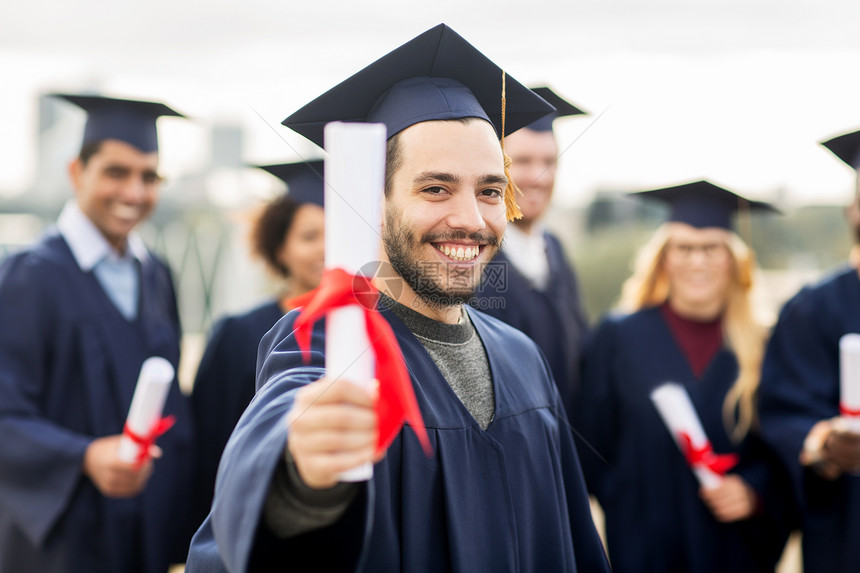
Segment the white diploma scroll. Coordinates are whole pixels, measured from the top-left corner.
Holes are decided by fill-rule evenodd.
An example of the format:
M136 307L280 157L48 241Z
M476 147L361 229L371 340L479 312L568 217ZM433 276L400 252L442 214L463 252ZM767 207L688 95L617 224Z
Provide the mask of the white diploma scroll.
M670 433L683 453L684 449L680 441L680 434L684 432L690 439L693 449L701 449L709 446L709 442L693 405L684 387L676 383L667 383L652 391L651 398ZM720 485L723 478L706 466L698 464L691 467L701 486L710 489Z
M847 429L860 434L860 334L850 333L842 336L840 340L840 412Z
M386 127L382 124L332 122L326 125L324 135L327 158L325 162L325 259L327 268L341 268L351 274L370 274L379 258L381 229L381 202L384 183L386 144ZM370 388L374 377L375 358L367 335L363 308L354 306L334 310L327 316L326 339L326 371L328 377L346 380ZM372 477L372 465L368 463L340 475L342 481L366 481Z
M173 366L167 359L160 357L150 357L143 362L126 421L126 425L135 435L142 436L148 435L161 417L166 399L175 374ZM118 455L121 460L128 462L134 462L138 459L140 446L134 442L131 438L124 434L120 442Z

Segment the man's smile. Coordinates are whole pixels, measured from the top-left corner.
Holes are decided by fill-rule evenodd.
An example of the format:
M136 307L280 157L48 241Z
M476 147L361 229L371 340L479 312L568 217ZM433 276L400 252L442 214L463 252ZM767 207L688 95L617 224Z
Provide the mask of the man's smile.
M461 262L474 260L481 254L481 245L475 244L440 243L432 243L436 249L452 260Z

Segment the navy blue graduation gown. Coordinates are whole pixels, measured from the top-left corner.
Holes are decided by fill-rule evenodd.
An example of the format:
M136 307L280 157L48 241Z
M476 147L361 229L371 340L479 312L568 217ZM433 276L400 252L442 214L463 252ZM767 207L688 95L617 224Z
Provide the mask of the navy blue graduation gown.
M270 301L240 315L225 317L214 325L197 373L191 397L198 442L198 457L192 513L195 531L209 512L214 492L215 477L222 452L237 422L255 393L257 354L260 340L284 314L277 301Z
M839 415L839 339L845 333L860 333L860 280L855 269L849 268L832 275L818 285L801 290L782 310L766 353L759 401L762 435L780 453L789 469L796 492L803 508L803 555L805 571L838 573L860 571L860 546L856 541L860 536L860 476L843 476L831 482L802 467L798 460L806 435L815 423Z
M487 431L482 430L453 392L421 344L394 314L384 311L400 342L433 448L433 457L426 457L415 435L407 428L399 434L344 517L331 526L287 540L273 540L260 523L263 503L275 468L281 463L288 434L285 419L298 387L323 375L324 330L321 324L314 330L312 363L305 367L291 333L295 313L288 314L260 343L270 349L257 379L264 384L239 422L225 450L219 470L212 512L191 543L187 572L288 570L417 572L492 572L607 571L606 559L592 521L577 454L547 366L532 341L504 324L473 310L469 312L487 351L495 389L496 413Z
M26 571L107 573L124 572L164 573L169 561L180 562L188 497L190 493L193 449L190 410L175 381L166 400L165 415L176 414L177 424L158 441L164 451L142 495L127 499L107 499L81 471L84 451L93 438L121 433L142 362L151 355L163 356L177 366L179 354L179 326L173 286L168 269L154 257L141 264L141 283L138 320L129 321L121 316L92 273L82 273L63 238L52 232L33 247L6 260L0 269L0 496L0 572L19 573Z
M477 308L522 331L535 341L546 357L564 403L569 415L574 391L579 381L581 353L588 327L587 319L582 304L577 278L573 269L567 260L561 244L554 235L544 232L549 269L549 278L545 290L536 289L524 275L520 273L501 250L485 271L484 280L472 303Z
M707 367L701 379L697 379L657 307L624 316L607 317L587 344L581 390L576 400L573 427L589 446L578 446L588 485L605 511L607 550L615 572L715 572L772 571L781 553L789 528L779 525L791 518L785 502L790 496L774 455L752 436L736 447L729 439L722 418L723 399L738 374L735 356L727 349L720 350ZM684 384L716 453L738 452L742 462L733 470L754 488L765 505L759 517L729 524L718 523L699 496L699 484L649 397L652 390L668 380Z

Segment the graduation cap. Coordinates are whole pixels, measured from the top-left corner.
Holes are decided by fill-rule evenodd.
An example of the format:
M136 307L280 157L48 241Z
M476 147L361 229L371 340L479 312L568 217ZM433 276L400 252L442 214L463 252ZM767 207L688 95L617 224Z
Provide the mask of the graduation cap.
M666 188L634 193L630 196L659 200L669 205L670 211L668 221L685 223L697 228L716 227L732 230L731 219L734 213L741 210L779 212L771 205L764 202L752 201L707 181L702 180Z
M185 117L162 103L112 98L101 96L62 94L50 94L66 100L84 109L88 114L84 132L83 145L109 139L116 139L127 143L146 153L158 150L156 123L157 118L161 116Z
M497 136L502 137L502 92L503 70L445 24L440 24L394 50L331 89L286 118L282 123L322 147L324 124L333 121L382 123L386 125L388 139L413 124L427 121L475 117L487 120L495 127ZM505 135L510 133L554 111L552 106L508 75L505 81L506 93Z
M820 143L828 149L840 159L854 169L860 168L860 130L855 132L844 134Z
M255 165L253 166L264 170L283 181L287 186L287 196L297 203L311 203L324 207L324 160L312 160L314 161L267 165Z
M556 111L526 126L530 130L541 132L551 132L553 129L553 122L556 118L583 114L587 113L575 106L557 94L548 87L534 87L530 89L553 106Z
M481 118L491 123L500 139L554 111L553 107L536 94L505 74L503 70L446 25L440 24L394 50L331 89L286 118L282 123L320 146L324 145L323 133L326 123L334 121L381 123L386 126L388 139L414 124L428 121L470 118ZM506 165L505 172L509 182L505 195L507 218L512 220L523 216L513 197L517 191Z

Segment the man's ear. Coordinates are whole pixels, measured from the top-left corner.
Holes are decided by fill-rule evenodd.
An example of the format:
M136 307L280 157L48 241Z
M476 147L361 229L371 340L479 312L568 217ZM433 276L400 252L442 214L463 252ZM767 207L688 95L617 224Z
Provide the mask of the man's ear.
M85 168L79 156L69 163L67 168L68 174L73 189L76 193L81 187L81 180L83 176L83 172Z

